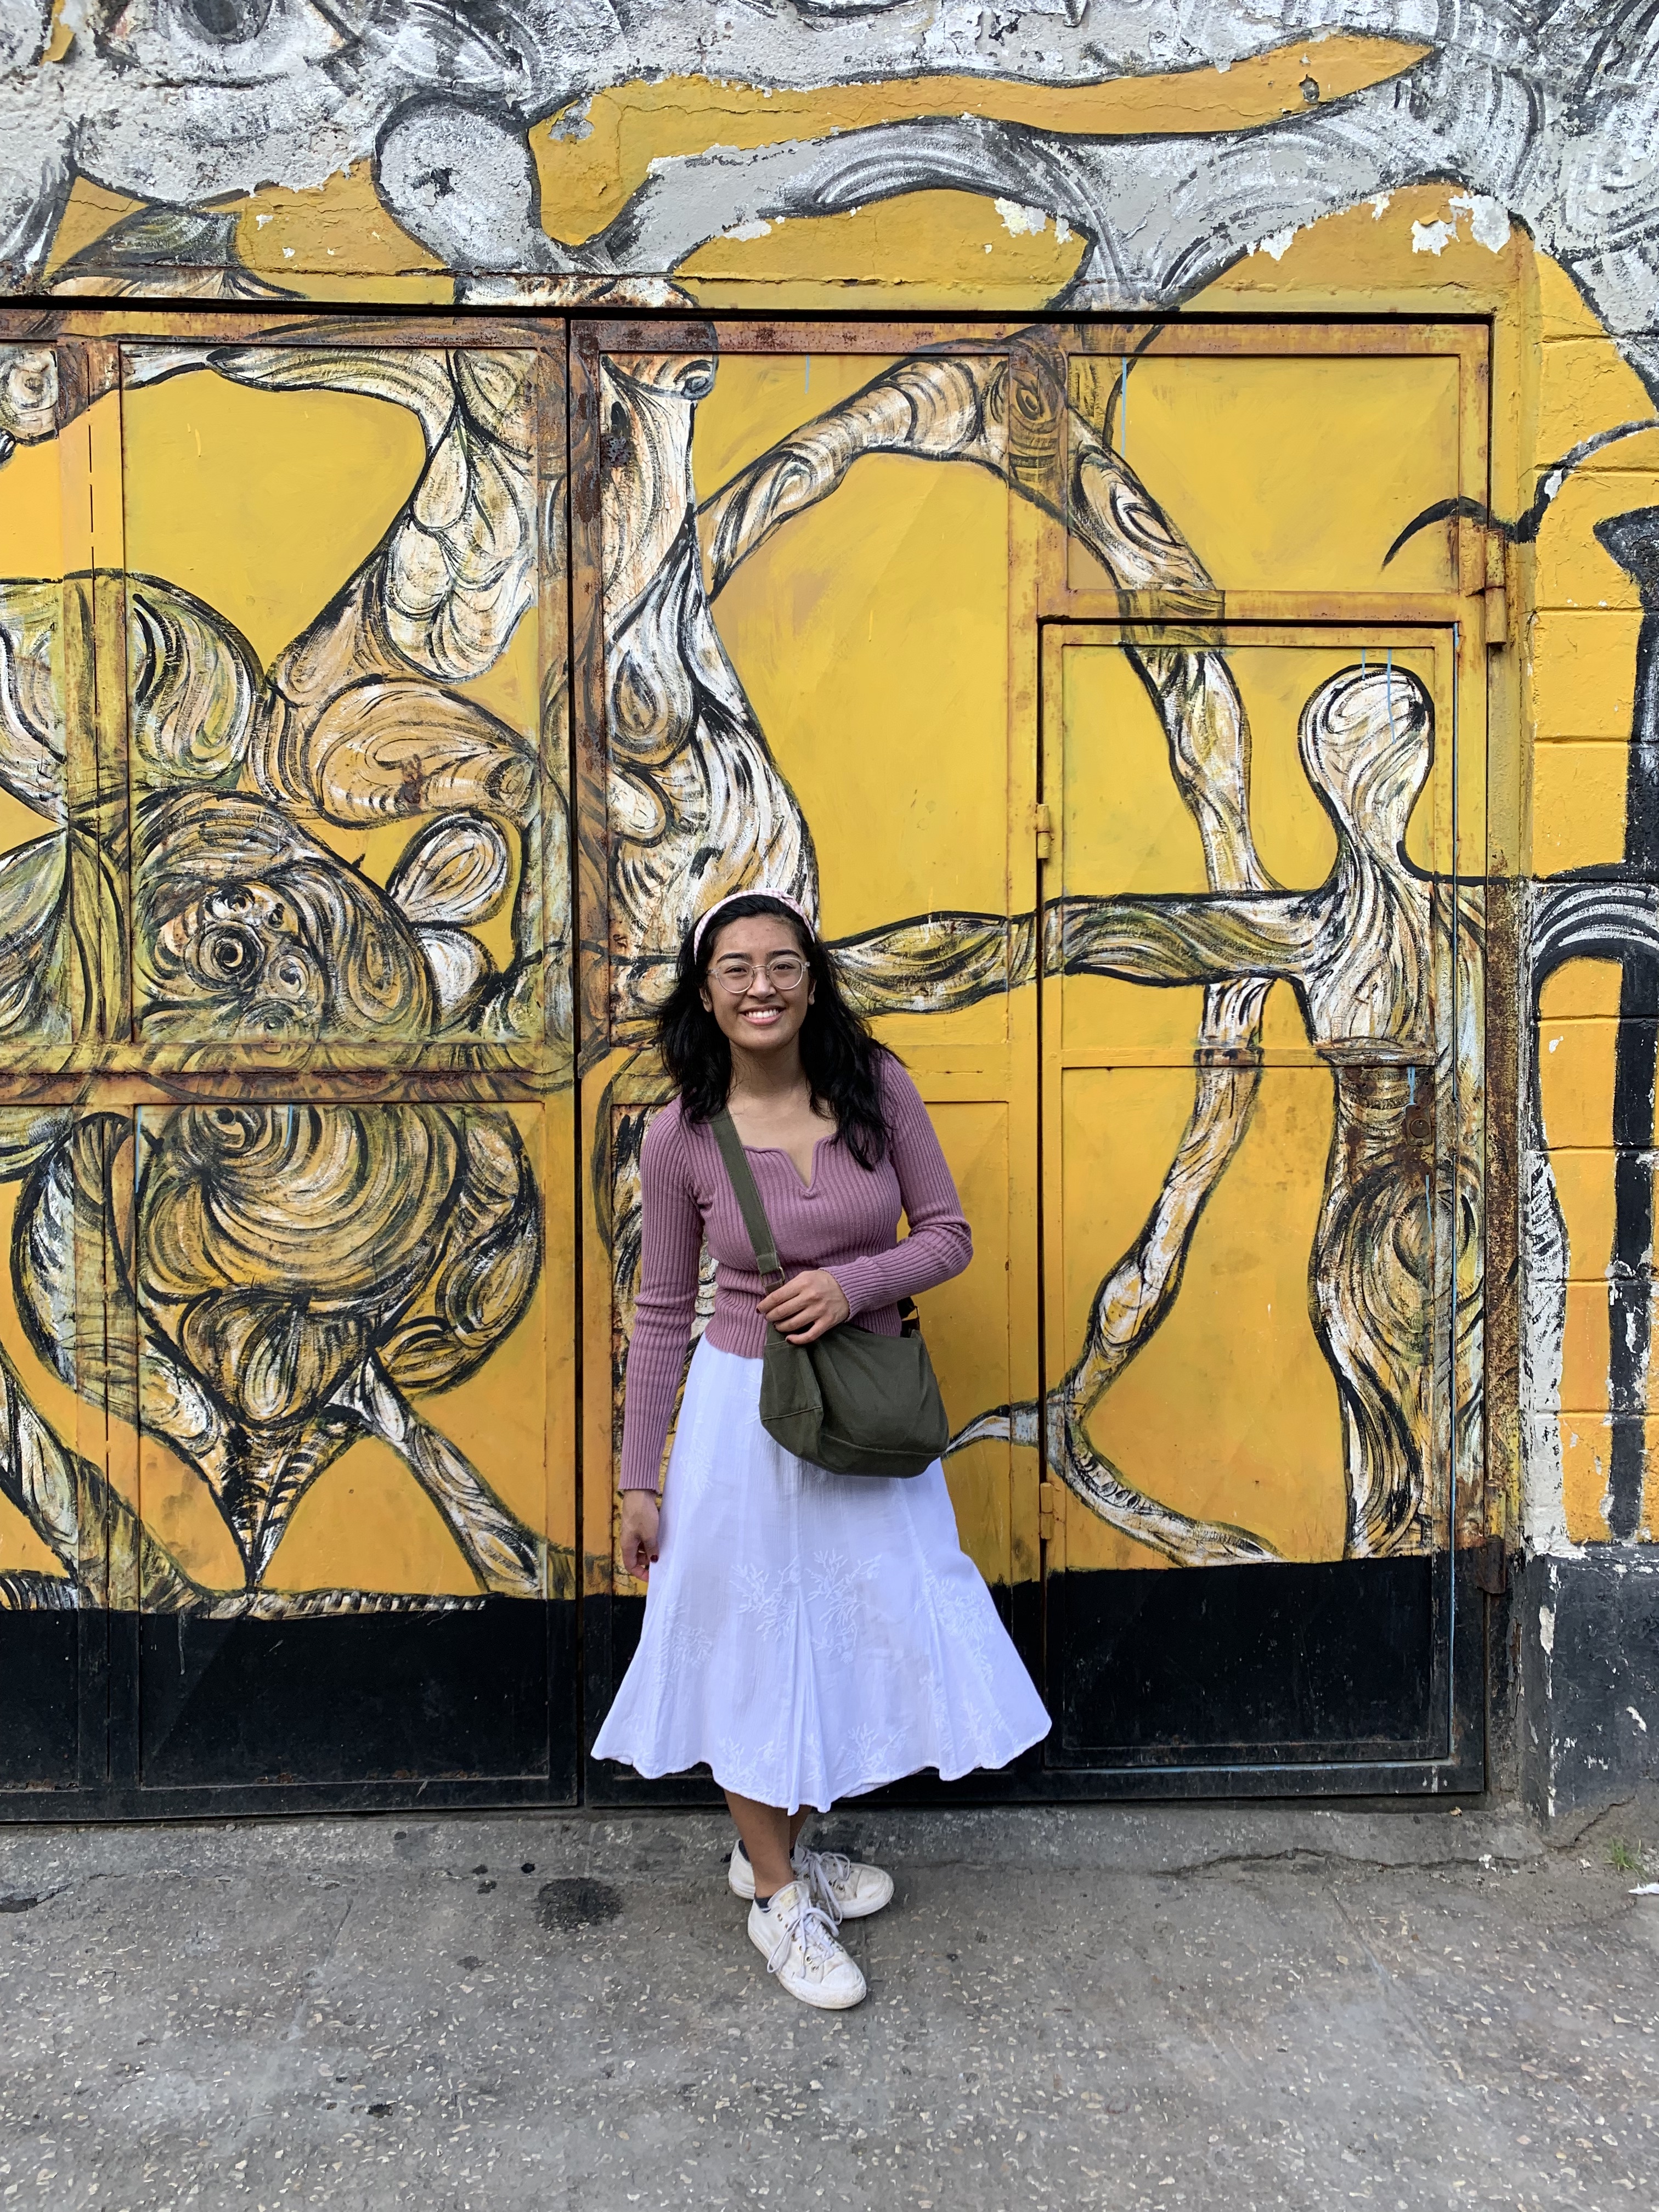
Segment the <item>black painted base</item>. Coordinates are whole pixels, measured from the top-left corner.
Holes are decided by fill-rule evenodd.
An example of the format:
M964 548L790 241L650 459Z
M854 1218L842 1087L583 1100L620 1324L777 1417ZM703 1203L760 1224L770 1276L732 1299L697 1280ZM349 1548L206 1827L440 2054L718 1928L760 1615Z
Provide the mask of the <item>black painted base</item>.
M1592 1812L1659 1783L1659 1546L1607 1546L1571 1558L1534 1558L1518 1573L1513 1619L1519 1640L1518 1750L1522 1794L1534 1810L1548 1818Z
M1056 1723L1048 1763L1069 1767L1301 1766L1339 1762L1444 1761L1452 1755L1449 1667L1455 1626L1449 1560L1424 1558L1214 1567L1188 1572L1148 1570L1054 1576L1048 1583L1048 1678Z
M949 1784L923 1775L891 1786L873 1802L923 1802L1435 1793L1484 1788L1485 1600L1468 1562L1443 1558L1056 1575L1046 1581L1046 1620L1037 1585L998 1593L999 1606L1034 1677L1045 1690L1055 1725L1048 1741L1006 1772L975 1774ZM589 1745L639 1639L643 1600L588 1601L585 1618ZM643 1806L715 1802L719 1795L707 1772L651 1780L590 1757L585 1793L592 1803Z
M493 1599L468 1612L266 1622L52 1613L0 1614L0 1819L212 1816L321 1808L389 1810L443 1806L711 1803L718 1794L708 1774L646 1780L605 1763L582 1760L637 1643L643 1599L592 1597L545 1604ZM1055 1718L1050 1739L1008 1770L945 1783L923 1775L894 1784L878 1801L914 1803L1428 1792L1482 1787L1485 1604L1465 1564L1419 1560L1065 1575L995 1594L1000 1612Z
M220 1621L185 1615L0 1613L0 1818L168 1817L281 1810L325 1804L345 1808L444 1804L574 1802L577 1791L577 1610L574 1602L490 1600L465 1613L351 1615L307 1621Z

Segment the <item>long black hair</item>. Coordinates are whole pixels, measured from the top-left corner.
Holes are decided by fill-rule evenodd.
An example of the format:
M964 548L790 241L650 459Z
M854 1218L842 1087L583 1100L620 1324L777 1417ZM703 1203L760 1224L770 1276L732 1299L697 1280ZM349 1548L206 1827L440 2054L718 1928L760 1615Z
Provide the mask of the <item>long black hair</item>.
M783 902L763 892L743 895L720 908L694 950L695 931L688 931L680 949L675 987L658 1018L658 1042L664 1063L678 1087L684 1116L693 1124L707 1121L726 1103L732 1074L730 1043L702 998L718 939L727 923L754 917L779 917L789 922L806 961L814 994L799 1033L799 1052L815 1106L828 1107L852 1156L866 1170L874 1170L884 1155L887 1139L880 1107L878 1063L886 1052L842 997L833 958L811 929Z

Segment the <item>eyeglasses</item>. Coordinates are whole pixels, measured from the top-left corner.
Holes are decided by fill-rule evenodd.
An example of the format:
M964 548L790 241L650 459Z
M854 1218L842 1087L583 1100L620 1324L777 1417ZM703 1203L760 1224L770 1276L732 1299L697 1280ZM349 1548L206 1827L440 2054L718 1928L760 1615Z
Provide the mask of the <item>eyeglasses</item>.
M714 962L708 973L722 989L736 996L749 990L763 971L769 983L781 993L789 993L799 988L807 974L807 962L798 954L782 953L768 957L763 963L738 955L726 956Z

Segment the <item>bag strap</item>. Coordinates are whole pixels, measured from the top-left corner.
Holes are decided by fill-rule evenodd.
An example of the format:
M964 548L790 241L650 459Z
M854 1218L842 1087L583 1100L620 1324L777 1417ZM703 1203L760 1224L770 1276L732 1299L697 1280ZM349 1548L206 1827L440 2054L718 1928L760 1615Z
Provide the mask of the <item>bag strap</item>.
M762 1277L782 1273L771 1228L749 1161L728 1110L723 1107L710 1121L754 1252L757 1270Z

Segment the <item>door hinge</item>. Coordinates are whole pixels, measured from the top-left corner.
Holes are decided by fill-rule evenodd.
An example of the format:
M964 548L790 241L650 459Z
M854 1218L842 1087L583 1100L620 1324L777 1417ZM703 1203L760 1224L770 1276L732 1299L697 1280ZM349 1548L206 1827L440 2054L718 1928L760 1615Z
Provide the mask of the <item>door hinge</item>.
M1056 1486L1045 1480L1038 1487L1039 1527L1038 1531L1040 1540L1047 1543L1054 1539L1055 1530Z
M1039 861L1047 860L1052 854L1054 826L1051 811L1047 802L1036 801L1032 809L1032 823L1036 842L1036 855Z
M1490 528L1484 533L1486 642L1490 647L1507 643L1509 633L1507 559L1507 541L1499 532Z

